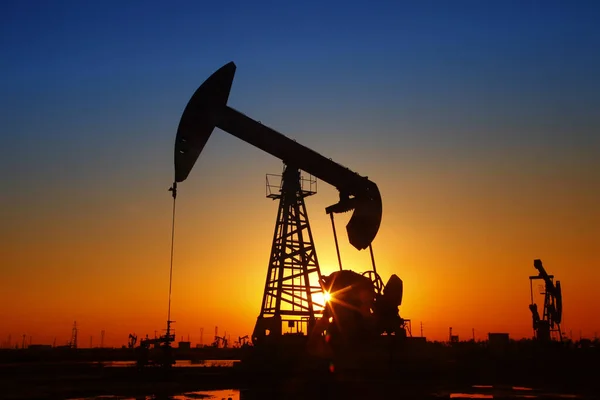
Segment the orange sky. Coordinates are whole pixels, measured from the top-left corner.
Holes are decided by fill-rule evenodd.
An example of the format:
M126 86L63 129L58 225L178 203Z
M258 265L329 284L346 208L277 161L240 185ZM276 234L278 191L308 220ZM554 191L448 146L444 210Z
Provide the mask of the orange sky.
M513 151L509 161L502 152L456 158L438 150L429 160L403 159L391 154L353 153L330 147L340 162L369 177L379 185L383 198L384 211L381 229L373 244L378 270L385 282L393 272L402 278L406 289L400 315L412 319L415 335L422 321L427 338L445 340L450 326L463 338L470 338L473 327L479 339L491 331L510 332L513 337L531 336L528 276L534 274L533 259L541 258L548 272L557 276L564 288L564 331L591 337L599 328L600 299L594 286L600 281L598 246L600 219L598 188L600 172L592 168L591 158L582 152L552 159L543 156L533 161L527 151ZM33 193L4 213L2 264L12 266L4 270L0 294L2 307L0 339L32 335L34 343L66 343L74 319L79 323L81 345L99 344L100 330L106 330L105 345L117 346L126 343L130 331L141 335L165 328L168 283L171 203L168 191L171 166L162 164L160 173L131 186L119 179L83 184L69 192L58 186L40 198ZM278 203L264 197L264 173L280 173L282 163L217 130L188 180L180 184L177 211L172 315L177 333L197 343L203 326L205 343L212 338L215 326L234 337L251 333L259 310ZM319 193L306 201L322 272L326 275L338 268L330 224L323 207L336 202L336 190L319 180ZM344 267L362 272L370 267L368 251L358 252L349 246L344 227L348 217L342 214L336 218ZM229 159L242 153L246 168L228 167Z

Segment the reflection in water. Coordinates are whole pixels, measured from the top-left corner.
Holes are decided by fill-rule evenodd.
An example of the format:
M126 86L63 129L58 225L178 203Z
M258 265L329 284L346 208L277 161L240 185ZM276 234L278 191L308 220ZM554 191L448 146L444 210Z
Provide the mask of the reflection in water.
M469 393L452 393L443 395L438 397L446 398L446 396L452 399L511 399L515 398L524 399L583 399L584 397L572 394L563 394L551 393L527 387L515 386L503 386L481 385L472 385L473 392ZM526 394L522 392L530 392Z
M438 393L435 397L439 398L462 399L538 399L584 399L584 397L571 394L562 394L550 393L532 389L534 388L503 386L496 387L487 385L475 385L471 387L475 390L471 393ZM148 396L129 397L111 396L101 396L70 399L71 400L178 400L197 400L201 399L214 400L241 400L240 390L232 389L222 390L196 391L165 396L156 396L152 395ZM425 393L423 393L423 398L431 398ZM524 391L529 393L523 394ZM419 399L418 395L415 400Z
M177 360L174 365L174 367L233 367L234 363L239 362L239 360L202 360L198 361L182 360ZM104 362L96 362L92 364L101 365L107 367L134 367L137 363L134 361L108 361Z
M107 396L99 396L82 398L70 399L71 400L196 400L200 399L213 400L240 400L240 390L229 389L227 390L197 391L164 397L150 396L133 397Z
M240 394L239 390L233 390L228 390L202 391L200 391L187 393L180 395L169 397L169 400L181 400L204 399L214 399L219 400L223 399L228 400L240 400Z

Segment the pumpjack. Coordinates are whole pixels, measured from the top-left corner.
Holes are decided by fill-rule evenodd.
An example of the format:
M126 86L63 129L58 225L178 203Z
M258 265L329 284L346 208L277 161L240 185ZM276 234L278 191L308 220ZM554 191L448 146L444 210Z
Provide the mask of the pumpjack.
M238 336L238 340L236 341L237 347L247 347L248 345L249 336L247 335L243 335L245 336Z
M255 346L271 343L280 343L284 338L310 335L355 337L354 333L362 332L374 336L385 332L392 335L406 335L405 322L399 315L398 307L402 304L403 281L394 274L385 286L375 267L372 244L378 232L382 217L382 199L377 185L369 179L331 160L232 108L227 105L236 67L231 61L212 74L194 93L184 110L177 131L174 156L175 180L171 190L176 190L177 184L186 179L213 131L216 127L282 160L284 167L278 191L268 193L266 197L279 201L279 205L261 308L251 339ZM305 198L316 193L312 186L313 178L316 185L316 178L335 186L339 193L339 201L325 209L331 219L340 269L329 276L322 276L306 209ZM361 274L348 270L343 270L335 231L334 214L349 212L353 213L346 227L349 243L358 250L370 249L372 269ZM307 186L301 170L310 175Z
M171 323L176 322L168 320L167 325L166 333L157 337L151 338L146 335L146 337L141 339L138 347L135 348L137 355L137 365L141 368L149 365L158 366L165 368L169 368L175 364L175 358L173 353L173 349L171 345L175 340L175 334L171 327ZM129 346L134 347L137 340L137 335L133 335L129 334Z
M132 349L134 348L136 343L137 343L137 335L133 334L129 334L128 341L128 348Z
M562 342L562 335L560 326L562 318L562 293L560 281L554 282L554 276L547 273L540 259L534 260L534 268L540 273L536 276L529 276L530 282L531 304L528 306L532 314L534 337L538 340L544 342L548 342L554 338ZM533 280L544 280L544 288L542 292L544 296L544 303L542 316L540 316L537 305L534 301L533 290Z
M215 336L214 340L212 344L212 347L219 348L227 348L228 346L228 341L226 337L224 335L223 337L219 336Z

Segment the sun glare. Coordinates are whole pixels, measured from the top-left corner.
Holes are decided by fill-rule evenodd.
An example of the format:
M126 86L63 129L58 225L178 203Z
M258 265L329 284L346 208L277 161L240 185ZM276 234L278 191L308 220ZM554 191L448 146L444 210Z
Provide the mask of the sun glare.
M323 295L325 302L329 302L331 300L331 296L329 292L325 291Z

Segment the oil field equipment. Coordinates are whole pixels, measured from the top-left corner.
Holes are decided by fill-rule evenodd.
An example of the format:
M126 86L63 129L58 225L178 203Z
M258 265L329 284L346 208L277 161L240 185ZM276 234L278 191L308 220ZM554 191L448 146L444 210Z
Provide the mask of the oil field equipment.
M278 342L287 336L306 336L310 333L322 334L335 332L334 336L343 333L349 339L385 333L406 336L405 321L399 315L398 309L402 300L403 284L399 276L393 275L385 285L375 269L372 243L378 232L382 217L382 199L377 185L366 177L362 176L230 107L227 103L237 66L231 61L212 74L195 92L184 109L177 132L174 153L175 178L171 191L176 192L178 184L187 178L215 127L220 129L282 160L284 167L280 185L275 185L275 190L267 190L267 197L278 200L279 204L261 307L251 339L254 345ZM333 185L339 191L339 201L325 209L331 219L340 269L327 277L322 277L304 199L316 193L316 178ZM358 250L370 249L372 269L361 274L342 269L333 214L354 212L346 227L349 243ZM326 304L317 303L317 296L326 299ZM308 178L302 176L301 171L309 174ZM267 187L272 189L267 175Z

